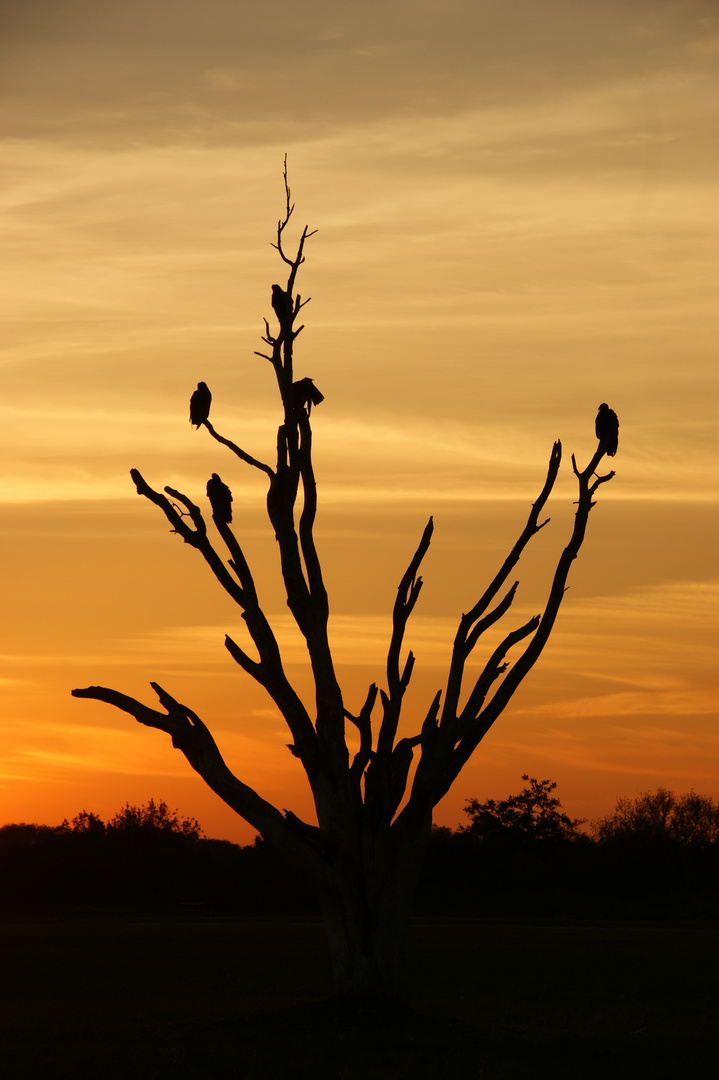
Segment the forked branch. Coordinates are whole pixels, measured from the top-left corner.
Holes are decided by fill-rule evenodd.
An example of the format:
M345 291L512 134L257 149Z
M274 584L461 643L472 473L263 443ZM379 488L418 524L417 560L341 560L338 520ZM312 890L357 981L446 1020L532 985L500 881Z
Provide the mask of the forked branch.
M415 776L409 801L399 819L408 820L426 813L427 806L434 806L444 796L479 743L505 707L542 652L552 630L565 592L569 571L584 539L589 512L594 504L592 497L599 486L612 478L614 473L599 477L594 473L605 451L600 445L585 470L579 471L573 456L573 469L579 483L579 495L572 534L559 559L544 612L508 634L490 657L476 682L462 710L457 710L466 658L475 646L483 630L508 610L514 597L515 585L494 611L472 627L473 620L483 611L519 557L527 542L546 522L539 524L538 515L554 484L561 454L560 443L555 443L545 486L518 541L483 598L461 622L455 642L442 720L438 728L426 724L422 740L422 754ZM523 653L511 667L505 658L510 649L526 638L530 639ZM501 678L500 684L487 704L486 697L493 684Z
M419 544L411 561L400 582L393 610L393 626L387 660L387 671L388 693L382 693L383 717L377 744L377 753L380 758L388 756L392 751L399 721L402 699L409 683L414 663L414 656L410 650L402 672L400 672L400 655L407 623L418 599L423 583L417 572L431 542L434 520L430 518L425 528Z
M167 487L166 491L186 509L185 514L164 495L151 488L138 471L133 469L131 474L138 491L161 509L175 530L185 541L200 551L218 581L243 611L243 617L259 655L259 660L253 659L227 635L226 642L228 650L238 664L268 691L280 709L290 729L302 761L309 775L315 774L318 766L316 732L305 708L285 675L278 644L267 619L259 605L253 578L241 548L229 526L225 522L215 522L231 556L229 566L237 576L239 583L229 571L228 566L219 556L209 540L205 523L200 510L189 498L175 489ZM190 518L193 527L187 524L186 517Z
M190 764L213 790L233 809L266 836L283 834L287 824L281 813L246 784L242 783L228 768L208 728L192 710L181 704L158 684L153 681L151 685L165 711L155 710L131 697L115 690L99 686L74 689L71 694L78 698L89 698L107 703L131 715L141 724L163 731L171 736L173 746L182 752Z
M200 509L186 496L174 488L166 486L165 490L176 502L171 502L166 496L150 487L137 469L131 469L131 475L139 494L145 497L160 508L176 533L188 544L200 551L219 583L238 605L244 607L246 599L242 587L229 572L227 566L214 549L207 535L207 529ZM184 513L178 506L177 502L186 508ZM188 516L192 523L192 528L187 523Z
M549 519L539 522L539 518L550 495L557 477L561 461L562 450L560 441L556 441L552 448L545 483L537 499L533 504L525 527L493 580L473 608L461 618L455 638L449 672L441 723L446 728L456 723L458 706L466 661L483 633L504 615L514 600L518 583L514 584L497 607L483 619L481 617L504 584L531 539L548 523Z
M288 283L288 292L291 292L297 272L304 259L303 250L306 239L315 234L317 230L309 231L307 225L303 230L296 255L293 260L285 254L282 247L282 241L284 230L288 224L294 210L294 205L291 201L291 193L288 180L287 161L287 154L284 155L283 176L286 200L285 217L278 222L277 231L277 243L272 245L279 253L284 262L291 267L290 277ZM302 305L298 296L295 315Z

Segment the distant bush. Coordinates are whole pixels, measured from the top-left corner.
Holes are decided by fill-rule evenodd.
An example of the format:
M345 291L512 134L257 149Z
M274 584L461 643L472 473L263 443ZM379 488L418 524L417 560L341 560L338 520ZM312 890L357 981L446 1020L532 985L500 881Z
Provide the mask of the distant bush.
M579 826L584 823L584 819L571 819L563 812L559 798L551 794L557 787L556 782L549 780L538 780L523 774L521 779L528 782L519 793L498 801L491 799L481 803L476 799L468 799L464 812L470 817L470 825L461 826L459 831L471 834L478 839L518 844L553 843L577 839Z
M167 911L191 908L249 915L313 913L317 908L305 880L287 868L258 836L253 845L242 847L231 842L205 838L199 822L170 809L165 802L152 800L141 806L126 805L107 822L85 810L57 827L15 823L0 828L0 902L44 904L99 904Z
M645 792L633 798L619 798L613 812L592 824L597 866L602 870L597 877L597 887L603 894L622 898L645 916L669 914L673 917L719 918L719 805L710 797L692 792L678 795L662 787L653 792Z
M568 818L555 794L555 782L525 777L522 791L503 800L468 800L466 810L471 822L456 829L434 828L418 895L417 913L467 916L648 919L719 919L719 809L711 798L695 794L675 795L665 789L618 801L614 813L593 824L590 835L580 830L581 821Z
M417 912L500 917L549 916L561 913L566 917L576 912L576 895L586 879L585 860L582 849L592 843L579 829L584 821L568 817L554 792L558 784L550 779L540 780L523 774L524 786L520 792L501 800L468 799L465 811L470 821L455 831L445 828L433 829L428 857L421 880L417 903Z
M616 841L631 838L646 841L672 841L679 844L704 847L719 844L719 805L711 797L700 795L692 791L680 796L660 786L655 792L645 792L634 798L619 798L612 814L593 822L593 833L600 842Z
M204 834L198 820L190 818L180 818L177 810L171 811L164 801L157 803L152 799L145 805L137 807L127 803L107 824L108 831L173 833L196 841Z

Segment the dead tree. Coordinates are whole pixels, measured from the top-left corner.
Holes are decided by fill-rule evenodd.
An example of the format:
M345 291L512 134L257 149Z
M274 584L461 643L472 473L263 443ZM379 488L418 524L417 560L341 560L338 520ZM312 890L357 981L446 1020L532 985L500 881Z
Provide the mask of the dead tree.
M268 480L267 511L278 545L288 606L304 638L315 687L314 715L310 714L287 677L277 639L259 603L251 570L227 514L214 514L215 525L226 550L222 555L208 535L203 510L184 493L169 487L155 491L135 468L130 472L139 493L160 508L176 534L201 554L216 579L240 608L255 654L227 635L225 645L240 668L264 687L286 721L291 737L289 749L304 770L314 798L317 824L301 820L290 811L276 808L231 772L203 720L160 685L152 682L161 709L155 709L116 690L97 686L73 690L75 696L104 701L132 715L140 723L166 732L211 789L276 848L309 871L315 883L327 929L337 992L391 1001L403 995L403 957L413 895L431 829L432 812L539 657L550 634L564 595L570 568L581 547L595 493L615 473L599 476L595 472L605 451L601 443L583 471L571 457L579 489L573 530L558 560L544 612L509 630L468 687L464 671L484 632L509 613L519 584L509 578L528 542L549 522L540 519L555 482L562 458L559 441L552 447L546 479L517 541L483 595L459 621L444 693L439 689L412 737L397 737L402 705L416 659L411 651L404 655L405 630L421 591L420 565L432 539L431 517L397 590L383 690L373 683L356 715L347 708L338 681L328 640L329 605L315 540L317 497L313 466L309 400L298 402L294 374L294 344L302 329L297 319L306 302L295 289L310 232L304 227L293 258L285 251L285 232L293 211L285 166L286 209L277 229L276 249L289 274L285 288L273 287L272 303L278 325L276 329L265 319L265 357L274 368L284 415L278 430L274 465L259 461L216 430L206 416L202 421L210 435L248 466L264 473ZM358 731L358 749L351 755L344 730L349 722Z

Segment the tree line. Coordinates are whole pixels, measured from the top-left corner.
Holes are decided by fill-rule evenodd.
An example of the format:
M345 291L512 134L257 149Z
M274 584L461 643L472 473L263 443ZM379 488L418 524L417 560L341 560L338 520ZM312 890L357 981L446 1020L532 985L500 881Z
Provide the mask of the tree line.
M206 838L198 821L182 816L163 801L152 800L138 807L128 803L106 823L99 815L85 811L55 827L35 824L10 824L0 828L0 903L25 904L99 905L162 911L225 910L240 914L281 914L289 910L312 912L313 906L301 881L292 897L287 896L287 874L279 860L258 836L253 845L242 847L229 841Z
M502 800L467 800L467 822L456 829L435 826L415 905L417 915L566 918L711 919L719 917L719 802L698 793L676 794L664 788L619 800L611 814L589 824L564 813L554 782L525 776L522 790ZM319 911L309 879L287 864L259 837L247 847L206 837L196 819L183 817L161 800L138 806L126 805L107 822L85 810L60 825L10 824L0 828L0 902L5 904L92 905L181 913L202 912L241 915L313 915Z
M719 802L698 793L676 794L664 788L619 800L611 813L591 823L567 816L555 794L556 783L523 775L524 789L502 801L469 799L465 811L470 821L456 830L435 827L417 910L422 913L451 915L472 897L471 908L476 916L641 919L716 919L719 915Z

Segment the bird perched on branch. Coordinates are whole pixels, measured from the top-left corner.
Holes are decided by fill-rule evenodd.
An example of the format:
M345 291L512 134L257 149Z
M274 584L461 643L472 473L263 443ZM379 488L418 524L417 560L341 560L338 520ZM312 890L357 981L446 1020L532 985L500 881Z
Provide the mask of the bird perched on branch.
M196 389L193 393L190 400L190 423L198 428L208 419L212 397L212 395L206 383L199 382Z
M288 294L278 284L272 284L272 307L281 325L287 313L288 301Z
M293 383L293 403L295 410L306 408L309 417L312 405L319 405L324 399L324 395L315 387L312 378L306 377Z
M613 456L617 453L619 425L618 418L615 412L609 408L606 403L602 403L599 408L595 423L595 432L599 442L603 445L608 456Z
M224 484L218 474L213 473L207 484L206 492L212 508L213 516L218 523L229 524L232 520L232 495L228 486Z

